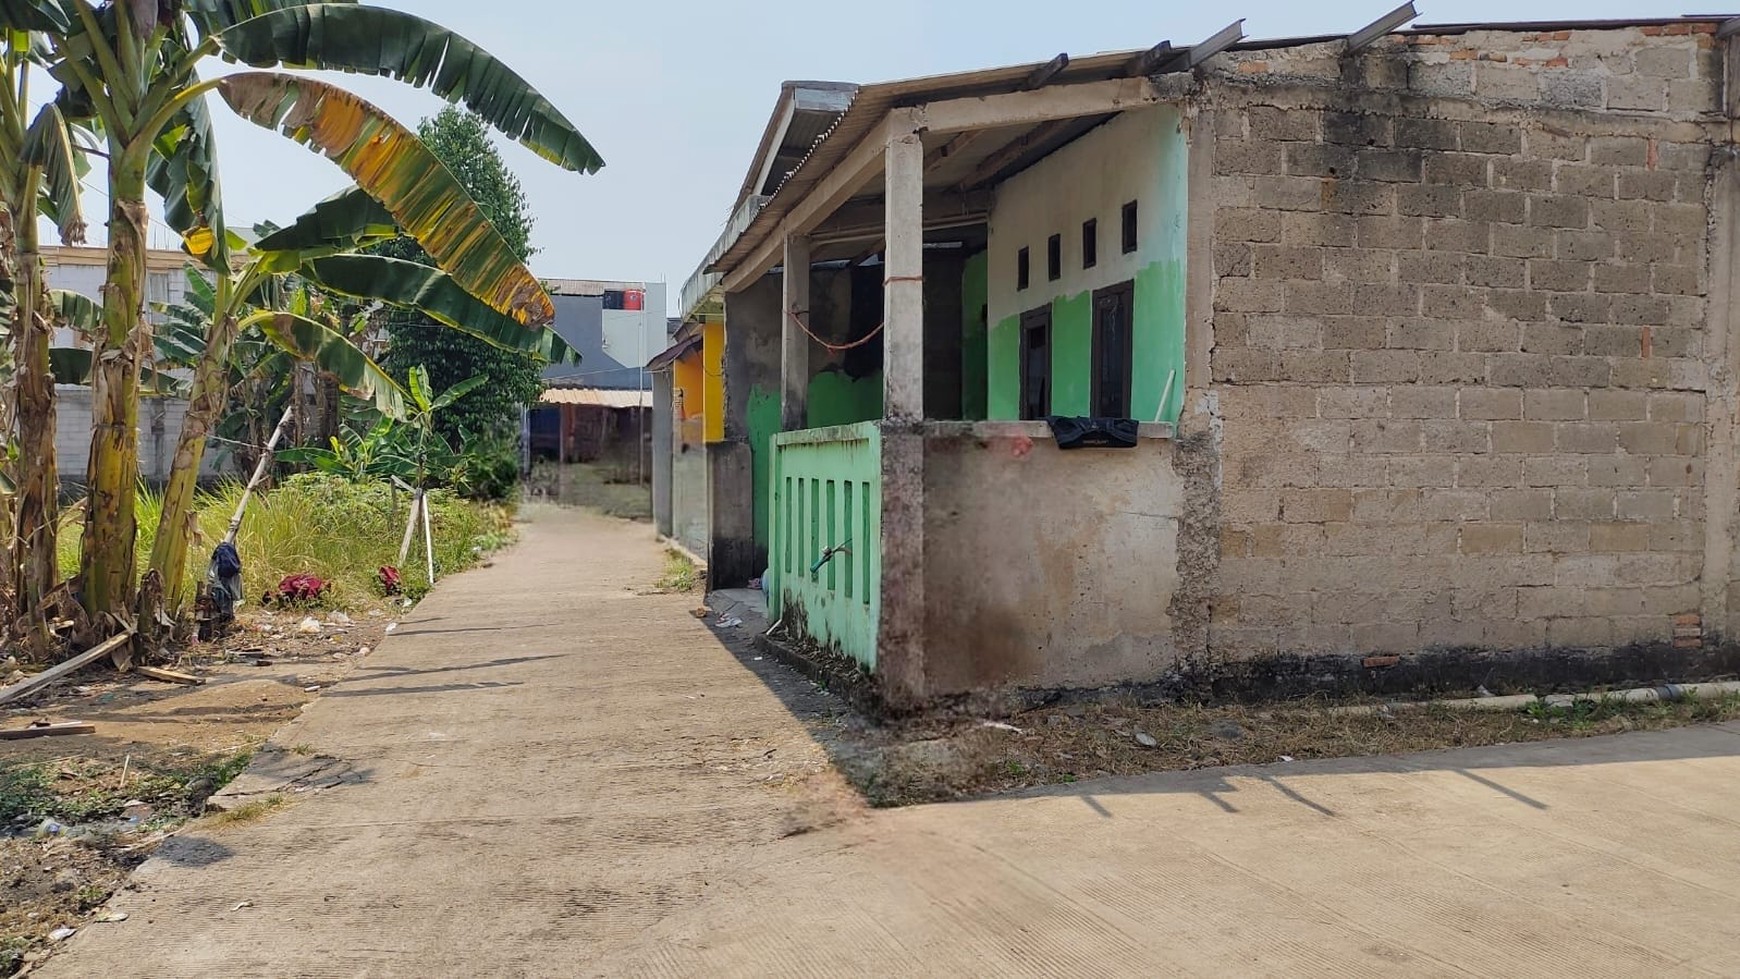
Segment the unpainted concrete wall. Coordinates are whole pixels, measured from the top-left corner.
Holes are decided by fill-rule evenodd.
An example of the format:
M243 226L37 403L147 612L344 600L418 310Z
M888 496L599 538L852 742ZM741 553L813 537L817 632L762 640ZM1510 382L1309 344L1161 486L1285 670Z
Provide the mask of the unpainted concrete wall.
M1173 467L1174 446L1163 440L1143 440L1137 449L1062 451L1049 438L991 434L993 423L955 434L929 436L925 443L926 693L935 696L1000 686L1083 687L1158 676L1175 664L1177 653L1169 607L1179 581L1176 543L1185 485Z
M1212 264L1212 381L1189 392L1193 423L1218 439L1218 570L1205 567L1209 657L1235 660L1277 653L1405 653L1431 649L1607 648L1670 641L1707 611L1706 546L1733 547L1729 528L1706 540L1708 480L1731 485L1734 472L1706 473L1706 395L1714 366L1708 328L1712 150L1725 139L1718 98L1719 60L1712 35L1681 27L1389 38L1351 60L1331 45L1234 54L1215 61L1194 138L1212 141L1211 201L1212 254L1192 253L1199 272Z

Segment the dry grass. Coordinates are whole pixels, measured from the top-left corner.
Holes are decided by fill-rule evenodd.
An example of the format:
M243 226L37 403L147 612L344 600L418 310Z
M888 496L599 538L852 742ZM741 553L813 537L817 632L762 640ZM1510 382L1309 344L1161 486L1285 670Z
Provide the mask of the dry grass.
M235 827L259 821L271 813L289 804L289 798L281 794L272 794L258 800L252 801L213 815L210 819L210 825L221 828Z
M668 548L666 552L664 573L656 584L658 590L668 593L690 593L700 588L703 582L703 576L697 565L685 554L674 548Z
M1640 704L1604 700L1554 708L1541 701L1517 712L1432 707L1391 713L1339 713L1324 707L1161 706L1081 705L1041 709L1013 719L1014 731L970 719L915 721L884 732L885 742L845 767L873 805L892 806L951 800L1091 778L1295 760L1394 754L1667 728L1740 719L1740 695L1723 698ZM1138 734L1154 741L1145 746Z
M255 600L289 574L312 573L332 584L324 605L355 610L378 603L380 596L377 572L382 565L395 565L409 512L409 496L392 492L386 484L353 484L334 477L310 474L290 477L269 492L256 494L247 510L236 546L243 558L246 593ZM438 577L464 571L512 539L511 513L501 507L460 500L443 490L432 493L433 539ZM189 556L187 586L190 590L205 577L211 550L223 537L243 489L228 482L198 499L199 536ZM145 568L163 506L161 495L142 491L138 501L140 571ZM82 509L69 512L62 527L60 565L67 576L77 573ZM429 589L420 537L402 571L404 591L418 597Z

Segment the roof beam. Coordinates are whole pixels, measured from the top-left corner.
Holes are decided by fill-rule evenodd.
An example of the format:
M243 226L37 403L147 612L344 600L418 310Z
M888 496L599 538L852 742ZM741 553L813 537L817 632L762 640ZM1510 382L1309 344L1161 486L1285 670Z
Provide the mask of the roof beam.
M1724 21L1720 23L1715 34L1716 39L1724 39L1732 36L1740 32L1740 17L1736 17Z
M1242 17L1203 41L1177 52L1172 58L1162 63L1155 73L1165 73L1192 70L1243 39L1244 35L1242 27L1244 21Z
M879 238L884 234L885 204L881 201L852 204L842 208L829 219L811 231L809 237L816 243L835 243ZM924 226L926 230L942 230L983 223L988 217L992 201L989 191L965 194L947 193L932 193L925 196L923 206Z
M961 192L969 192L992 180L1003 170L1028 153L1041 146L1072 123L1074 119L1060 119L1045 123L1024 134L984 160L958 184Z
M1158 44L1134 58L1126 69L1125 74L1131 77L1140 77L1154 74L1162 63L1174 53L1170 40L1162 40Z
M1158 88L1146 78L1126 78L1068 85L1055 85L1039 90L933 102L917 107L919 126L931 135L1021 125L1035 125L1056 120L1118 112L1162 102Z
M1066 69L1070 63L1070 59L1067 53L1060 53L1050 61L1034 70L1021 85L1023 90L1035 90L1043 87L1048 84Z
M889 117L889 125L872 128L827 175L815 184L787 213L778 227L764 237L753 252L734 268L727 271L721 283L726 292L738 292L781 262L786 237L808 233L852 197L867 183L882 174L887 143L892 126L910 125L911 110L895 110Z
M928 172L950 159L956 156L983 135L984 130L971 130L957 134L945 144L930 152L925 159L924 168Z
M1345 53L1354 53L1364 49L1395 30L1417 19L1418 15L1413 2L1410 0L1372 23L1349 36L1346 42Z

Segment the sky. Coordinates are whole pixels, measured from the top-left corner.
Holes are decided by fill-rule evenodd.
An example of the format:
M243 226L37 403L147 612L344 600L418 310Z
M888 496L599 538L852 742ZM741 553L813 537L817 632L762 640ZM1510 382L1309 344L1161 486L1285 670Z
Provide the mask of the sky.
M527 78L593 142L607 163L596 175L577 175L546 163L517 144L504 143L504 158L521 179L535 215L533 271L544 277L665 281L673 315L681 288L724 226L784 79L815 79L870 82L1111 51L1147 47L1165 38L1180 46L1202 39L1243 15L1247 38L1352 32L1391 9L1398 0L1171 5L1150 0L883 0L861 3L743 3L738 0L649 0L623 5L563 0L385 0L380 4L414 12L472 39ZM270 220L283 224L350 182L334 164L274 133L240 120L212 98L227 211L232 226ZM1452 4L1417 0L1421 24L1480 21L1678 16L1687 8L1658 0L1482 0ZM344 76L341 82L408 125L439 110L442 101L428 93L379 78ZM154 224L153 245L175 246L168 230ZM93 218L105 205L91 200Z

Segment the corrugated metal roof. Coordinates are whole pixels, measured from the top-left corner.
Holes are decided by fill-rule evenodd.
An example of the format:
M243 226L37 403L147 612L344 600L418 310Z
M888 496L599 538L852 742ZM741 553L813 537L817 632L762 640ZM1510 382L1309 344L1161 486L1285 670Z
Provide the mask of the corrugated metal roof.
M890 110L950 99L967 98L1017 90L1046 61L865 85L859 88L850 106L818 140L810 151L735 236L728 233L714 248L702 271L715 276L734 270L783 221L787 214L873 130ZM1456 34L1479 30L1518 31L1605 29L1685 23L1708 23L1725 21L1735 15L1691 15L1675 18L1426 25L1394 32L1408 35ZM1076 58L1048 84L1080 83L1122 77L1145 48ZM1351 35L1327 34L1301 37L1245 40L1231 46L1230 51L1272 49L1335 41ZM1173 53L1187 53L1190 47L1179 47Z
M540 403L548 405L566 405L602 407L615 409L642 408L652 408L652 392L645 390L624 390L593 388L549 388L540 397Z
M748 227L706 269L710 272L729 270L737 264L881 121L891 109L943 100L993 94L1016 89L1047 61L872 84L861 86L848 107L755 215ZM1099 81L1121 76L1142 50L1133 50L1089 56L1074 60L1050 83L1059 84Z

